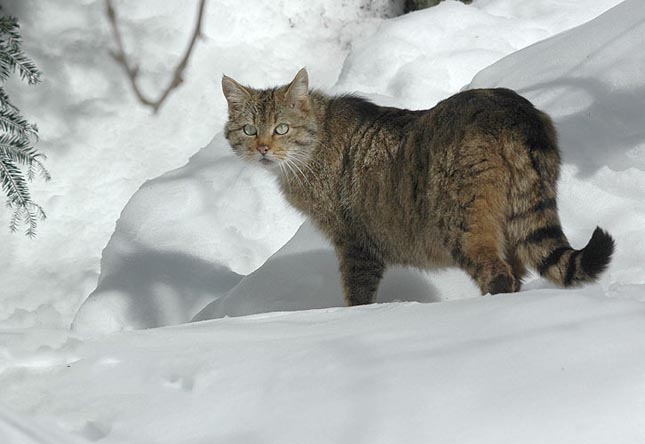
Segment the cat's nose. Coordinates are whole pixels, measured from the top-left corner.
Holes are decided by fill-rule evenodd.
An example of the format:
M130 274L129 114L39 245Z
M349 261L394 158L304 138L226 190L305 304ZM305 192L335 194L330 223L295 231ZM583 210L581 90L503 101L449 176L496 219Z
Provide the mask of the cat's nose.
M259 145L257 148L257 149L263 156L267 154L267 152L271 149L266 145Z

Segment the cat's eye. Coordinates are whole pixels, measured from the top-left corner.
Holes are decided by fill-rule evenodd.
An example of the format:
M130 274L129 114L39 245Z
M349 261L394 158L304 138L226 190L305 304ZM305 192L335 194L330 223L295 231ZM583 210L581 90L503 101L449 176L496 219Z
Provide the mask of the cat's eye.
M289 127L287 124L283 123L280 124L275 127L275 133L279 135L283 135L287 133L289 131Z
M248 124L243 126L243 130L246 135L251 136L256 135L257 133L257 128L252 125L251 125Z

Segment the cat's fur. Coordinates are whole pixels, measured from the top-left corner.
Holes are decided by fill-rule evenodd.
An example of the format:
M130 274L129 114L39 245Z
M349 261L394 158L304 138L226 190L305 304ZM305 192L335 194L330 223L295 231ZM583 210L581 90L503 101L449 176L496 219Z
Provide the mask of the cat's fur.
M580 250L572 249L561 227L555 200L560 161L555 129L549 117L509 89L482 89L460 92L429 110L415 111L379 106L355 96L329 96L308 88L308 75L303 68L289 85L263 90L248 88L225 76L221 82L229 107L229 118L224 131L235 153L248 161L262 164L276 173L282 190L289 202L312 219L333 243L338 256L348 305L372 303L380 280L387 265L398 264L424 268L457 265L475 280L483 294L518 291L527 265L558 285L567 287L593 280L608 266L615 244L610 235L597 227L587 246ZM287 133L281 136L274 131L281 122L290 125ZM254 136L245 135L244 125L252 125L258 132Z

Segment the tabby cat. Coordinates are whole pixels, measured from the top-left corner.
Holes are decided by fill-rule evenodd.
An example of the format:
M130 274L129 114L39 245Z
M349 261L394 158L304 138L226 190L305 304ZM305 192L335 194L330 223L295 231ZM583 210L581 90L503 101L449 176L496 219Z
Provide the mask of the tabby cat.
M288 202L311 218L333 243L339 260L346 301L350 305L372 303L386 266L394 263L421 268L459 266L475 280L483 295L518 291L528 265L559 286L568 287L595 280L608 265L615 246L611 235L597 227L586 247L580 250L572 249L560 225L556 200L560 156L551 119L518 94L508 89L478 89L461 92L426 110L416 111L379 106L353 95L330 96L309 88L307 71L302 68L290 84L263 90L243 86L225 75L221 84L228 103L229 117L224 133L236 155L273 171Z

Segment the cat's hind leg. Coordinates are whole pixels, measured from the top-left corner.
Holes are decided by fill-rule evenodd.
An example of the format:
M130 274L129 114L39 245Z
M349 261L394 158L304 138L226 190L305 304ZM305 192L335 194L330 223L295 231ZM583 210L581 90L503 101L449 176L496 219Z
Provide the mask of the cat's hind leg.
M480 226L474 226L473 230L465 234L461 249L453 253L454 260L475 280L482 294L510 293L519 291L521 283L520 278L516 277L513 267L505 259L500 248L500 239L493 233Z
M522 268L515 265L507 260L506 241L503 227L504 217L505 194L499 186L483 183L473 194L473 199L465 213L462 225L466 228L454 239L451 253L455 262L473 278L479 287L482 294L488 294L507 293L520 291Z

